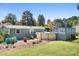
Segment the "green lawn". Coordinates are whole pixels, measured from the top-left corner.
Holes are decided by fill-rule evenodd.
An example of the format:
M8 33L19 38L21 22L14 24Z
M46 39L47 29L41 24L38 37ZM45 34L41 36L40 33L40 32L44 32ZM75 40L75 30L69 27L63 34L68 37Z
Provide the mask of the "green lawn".
M9 55L14 56L70 56L79 55L79 44L77 43L68 42L62 41L53 41L51 42L47 43L49 44L42 45L32 48L26 48L18 49L12 52L13 51L1 52L0 55L2 55L7 56L5 55L11 56Z

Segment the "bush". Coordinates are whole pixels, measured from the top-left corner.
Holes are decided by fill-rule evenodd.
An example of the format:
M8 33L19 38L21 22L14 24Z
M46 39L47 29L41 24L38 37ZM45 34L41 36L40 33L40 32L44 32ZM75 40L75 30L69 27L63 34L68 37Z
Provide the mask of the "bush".
M27 38L25 37L23 37L23 41L26 42L27 42Z
M36 44L36 42L32 42L32 44Z
M36 34L31 34L30 37L30 39L32 39L36 38Z
M15 46L12 47L15 48Z
M0 35L0 42L1 44L4 40L4 36Z
M24 42L27 42L26 38L25 40L24 38Z
M79 43L79 39L75 40L72 42Z
M0 43L2 43L6 37L6 33L5 32L1 32L0 30Z
M49 28L45 28L45 31L49 32L51 30Z
M14 42L16 41L12 40L12 44L16 43Z
M8 48L8 46L5 47Z

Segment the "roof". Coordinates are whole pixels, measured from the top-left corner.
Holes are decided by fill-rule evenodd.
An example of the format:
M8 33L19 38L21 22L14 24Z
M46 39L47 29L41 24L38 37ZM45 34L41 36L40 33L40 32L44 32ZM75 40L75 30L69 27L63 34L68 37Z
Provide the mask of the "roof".
M14 25L2 25L6 27L6 28L10 28L19 29L44 29L44 27L36 26L26 26Z
M65 27L67 28L63 27L59 27L54 29L76 29L73 27Z

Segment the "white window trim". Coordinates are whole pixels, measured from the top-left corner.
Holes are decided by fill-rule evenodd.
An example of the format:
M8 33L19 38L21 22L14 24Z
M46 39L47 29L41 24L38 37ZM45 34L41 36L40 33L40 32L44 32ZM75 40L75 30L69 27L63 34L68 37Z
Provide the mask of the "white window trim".
M34 29L30 29L30 33L31 35L33 31L34 33Z
M8 29L8 33L10 34L10 29Z
M16 34L21 34L21 29L15 29L15 31ZM17 33L16 31L19 30L20 30L20 33Z

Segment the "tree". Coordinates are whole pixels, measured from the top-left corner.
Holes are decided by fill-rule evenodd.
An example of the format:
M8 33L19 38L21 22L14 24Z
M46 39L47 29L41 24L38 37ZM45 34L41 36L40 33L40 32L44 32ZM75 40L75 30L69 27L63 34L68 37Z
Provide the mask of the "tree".
M31 12L27 10L23 12L22 16L22 20L21 21L22 25L32 26L33 24L33 20L34 22L33 17L33 16Z
M15 25L17 21L16 19L16 15L15 15L11 13L9 13L2 22L3 23L12 23L10 24Z
M77 10L79 10L79 5L77 5Z
M45 19L43 15L39 15L38 18L38 25L40 26L44 26L45 24Z
M56 25L56 27L64 27L64 24L62 19L55 19L54 22Z
M79 18L77 16L73 16L67 19L67 25L71 27L77 25L75 24L79 23Z
M16 25L22 25L22 24L19 20L18 22L17 20Z
M23 20L20 21L21 25L27 25L27 21Z
M51 30L55 28L56 24L52 21L49 19L48 19L47 23L47 27Z
M37 26L37 23L35 19L33 19L33 26Z
M79 23L79 17L77 16L72 16L72 17L65 19L66 18L60 19L55 19L54 22L56 23L57 27L65 27L66 24L66 27L72 27Z

